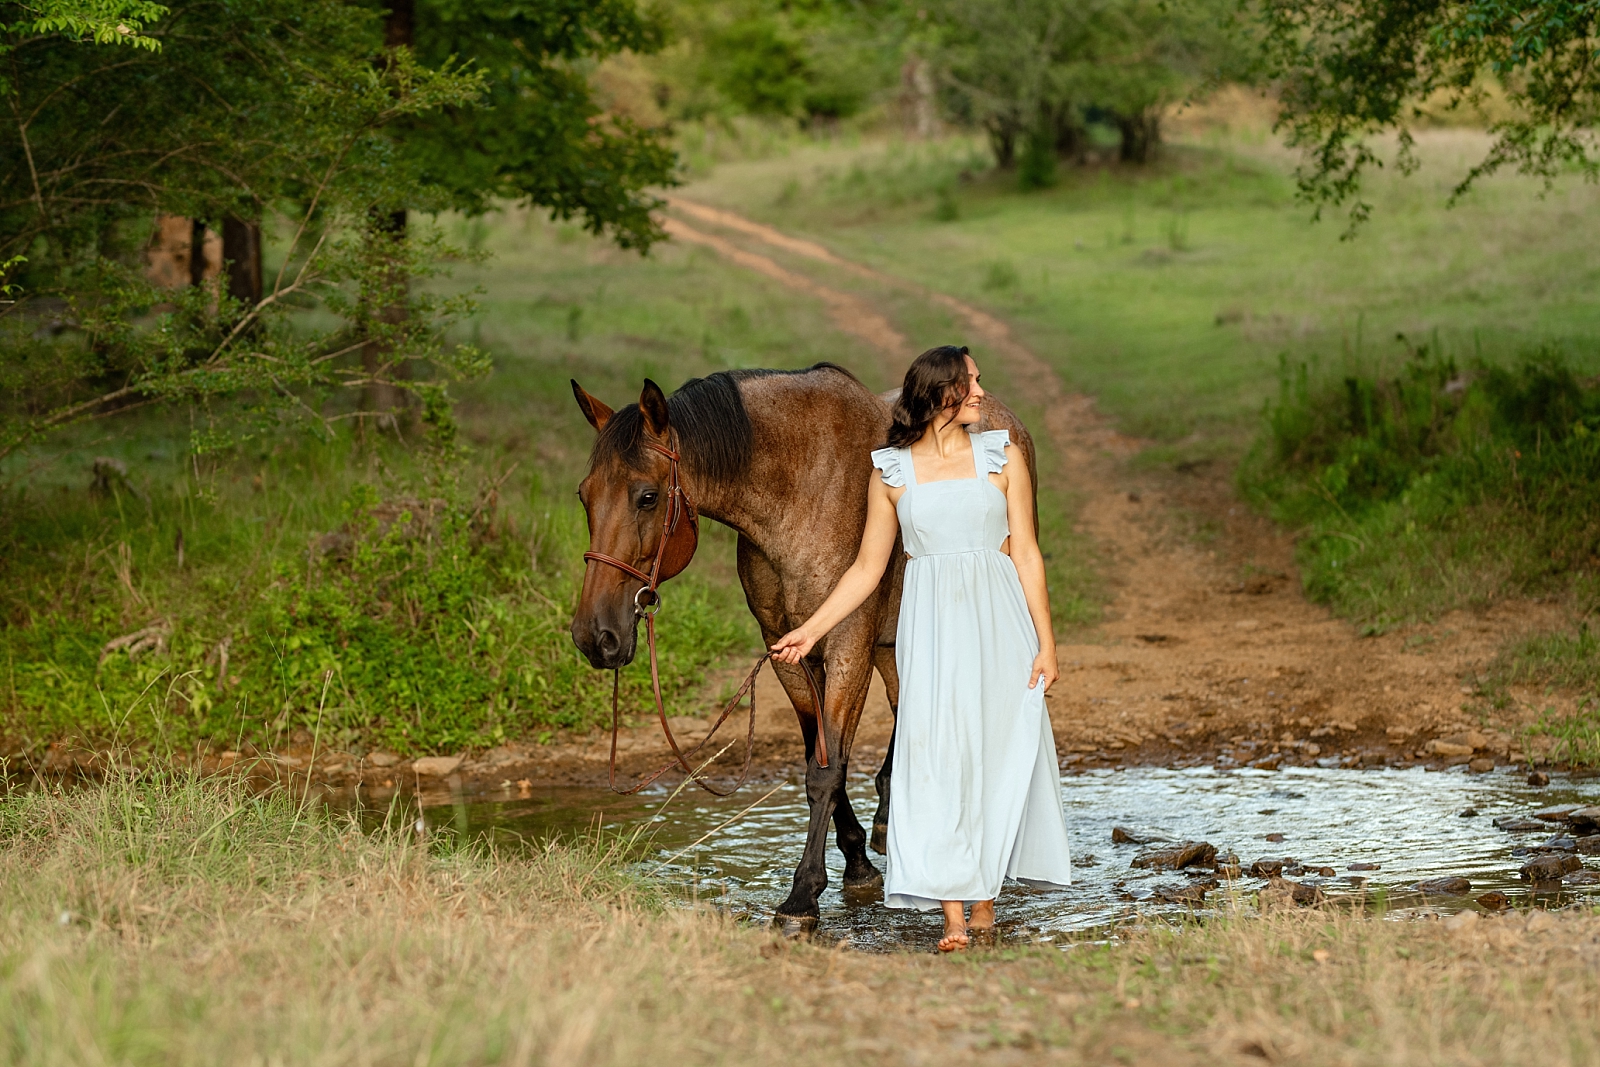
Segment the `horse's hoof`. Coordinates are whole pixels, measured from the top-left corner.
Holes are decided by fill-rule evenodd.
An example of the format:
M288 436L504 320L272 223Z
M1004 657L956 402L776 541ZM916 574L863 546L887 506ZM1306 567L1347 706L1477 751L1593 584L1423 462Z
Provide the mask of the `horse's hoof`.
M853 879L847 876L841 887L842 894L847 901L858 903L882 900L884 882L883 875L874 868L864 876Z
M870 848L881 855L887 853L887 824L874 822L870 839Z
M775 913L772 924L774 929L781 937L790 940L809 939L814 933L819 923L818 916L788 916Z

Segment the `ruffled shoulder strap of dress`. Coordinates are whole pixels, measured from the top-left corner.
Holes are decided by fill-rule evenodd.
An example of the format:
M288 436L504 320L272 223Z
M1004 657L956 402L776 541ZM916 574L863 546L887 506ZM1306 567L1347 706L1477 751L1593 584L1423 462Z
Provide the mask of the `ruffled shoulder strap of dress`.
M1008 430L1002 429L979 433L977 442L979 453L983 461L985 474L1001 472L1007 461L1006 448L1011 442Z
M883 482L890 487L904 487L908 481L903 467L901 450L894 448L882 448L871 451L872 465L880 471Z

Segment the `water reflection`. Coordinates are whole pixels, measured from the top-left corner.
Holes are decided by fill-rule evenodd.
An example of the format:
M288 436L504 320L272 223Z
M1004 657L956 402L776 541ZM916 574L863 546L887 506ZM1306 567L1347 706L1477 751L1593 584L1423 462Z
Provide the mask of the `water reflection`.
M1141 846L1111 842L1113 826L1161 832L1176 840L1205 840L1238 857L1246 869L1259 857L1293 857L1309 872L1298 880L1320 886L1328 896L1380 904L1403 915L1426 905L1446 910L1473 906L1470 898L1497 889L1520 904L1529 901L1529 886L1519 881L1516 850L1536 846L1560 828L1551 823L1548 833L1508 833L1492 825L1496 817L1526 815L1550 805L1597 803L1600 785L1588 780L1561 780L1537 790L1506 774L1474 776L1453 772L1296 768L1276 772L1133 768L1064 778L1062 793L1073 838L1075 885L1049 892L1008 884L999 903L1003 927L1009 937L1047 938L1056 933L1100 927L1138 913L1182 913L1183 906L1161 902L1156 891L1184 886L1185 875L1130 868ZM723 800L685 791L668 803L667 789L626 799L602 790L550 789L511 799L457 796L420 812L426 826L485 836L503 845L582 833L595 827L646 828L652 857L645 864L690 897L763 922L786 895L803 843L806 812L802 785L788 782L747 814L675 859L679 852L762 795L763 787ZM849 900L840 891L842 858L829 855L830 888L821 898L823 936L848 937L861 949L932 945L937 935L937 917L886 909L876 900ZM1424 900L1411 889L1420 879L1460 875L1472 881L1471 896ZM859 816L868 818L876 803L869 778L854 780L850 792ZM1236 885L1247 891L1264 884L1247 876ZM365 819L381 820L382 807L365 807ZM1209 898L1214 904L1227 898L1226 884ZM1333 867L1331 877L1309 873L1312 867ZM1378 865L1376 870L1351 872L1351 864Z

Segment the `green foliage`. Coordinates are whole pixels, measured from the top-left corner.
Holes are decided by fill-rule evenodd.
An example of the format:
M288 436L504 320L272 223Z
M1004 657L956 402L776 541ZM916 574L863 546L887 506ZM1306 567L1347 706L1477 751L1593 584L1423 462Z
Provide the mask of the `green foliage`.
M1268 409L1266 430L1239 474L1245 491L1279 520L1302 530L1301 555L1308 594L1379 627L1463 604L1481 604L1515 593L1557 591L1591 579L1600 564L1600 387L1579 381L1558 353L1541 351L1513 368L1479 363L1464 370L1433 346L1419 344L1392 378L1354 373L1339 379L1324 378L1284 358L1279 401Z
M1498 656L1487 672L1492 680L1502 685L1548 683L1575 690L1586 690L1600 698L1600 637L1585 619L1574 629L1535 634L1518 641Z
M168 14L167 7L144 0L33 0L25 3L6 3L7 16L16 19L8 24L0 24L0 32L12 35L60 36L69 40L106 44L120 44L154 51L161 46L158 40L141 32L149 24Z
M1228 77L1237 67L1235 39L1230 33L1233 6L1217 0L1185 0L1181 3L1123 0L1089 6L1062 5L1048 0L936 0L924 8L932 28L931 41L947 86L947 104L955 115L985 128L1001 167L1019 166L1023 189L1050 185L1052 155L1078 156L1087 143L1086 115L1096 111L1112 114L1123 131L1122 158L1143 163L1158 136L1158 118L1163 109L1206 80Z
M823 0L797 4L758 0L729 3L714 0L681 0L670 6L679 42L676 55L660 65L662 94L671 112L686 119L728 118L735 113L806 121L844 119L858 114L893 86L900 70L896 20L877 6Z
M418 396L434 440L445 444L449 436L445 386L483 374L487 364L475 347L446 342L445 331L474 307L468 293L446 298L408 283L438 275L450 249L433 233L399 240L364 226L339 236L324 233L291 278L254 307L207 287L164 291L131 265L100 256L73 271L73 286L62 302L73 329L53 336L24 314L0 325L0 457L75 421L152 403L183 403L198 409L194 445L200 452L224 442L306 423L325 433L337 422L351 417L349 400L339 400L380 380ZM304 329L304 311L313 308L335 315L340 325L324 332ZM368 345L383 351L382 361L361 365L343 357ZM432 369L431 378L415 374L421 365Z
M1025 140L1024 149L1017 169L1019 185L1024 189L1043 189L1055 184L1057 180L1057 163L1053 131L1046 130L1031 135Z
M1304 161L1297 173L1302 196L1318 208L1348 204L1351 228L1368 218L1372 206L1360 196L1365 171L1382 164L1370 137L1396 131L1400 141L1399 168L1406 173L1416 168L1410 132L1424 98L1442 93L1451 108L1472 108L1482 102L1490 85L1503 91L1515 114L1492 125L1497 141L1455 187L1454 200L1481 178L1508 165L1548 182L1572 169L1594 181L1600 174L1590 133L1600 99L1600 66L1595 63L1595 39L1600 36L1600 7L1592 3L1480 0L1417 4L1392 0L1367 0L1335 5L1316 0L1269 0L1255 8L1264 41L1265 75L1279 85L1289 143L1304 150Z
M466 258L407 221L406 211L482 210L507 200L539 206L641 250L661 236L646 188L673 182L674 156L659 134L602 114L590 91L584 64L621 52L659 49L665 29L630 0L545 0L504 10L425 2L402 32L377 9L330 0L248 0L220 6L191 0L161 7L110 0L53 0L0 27L10 73L0 84L14 120L0 139L0 255L9 302L0 308L0 456L73 422L152 404L182 404L204 415L202 445L234 431L228 419L243 413L245 435L297 419L326 430L332 420L407 410L441 443L451 438L447 386L483 371L483 358L470 346L443 344L443 334L472 301L430 297L425 286L442 260ZM192 219L221 232L254 232L276 261L251 282L248 251L232 247L220 282L166 290L152 280L143 261L162 215ZM98 48L81 42L132 40L148 49Z
M987 266L983 282L983 289L999 291L1015 289L1021 280L1014 263L1008 259L999 259L990 262Z
M718 89L737 107L748 113L788 116L794 114L806 89L806 63L800 43L775 20L750 18L738 21L715 32L708 43L713 57L712 75Z
M5 734L29 747L68 737L96 745L114 741L183 749L197 742L269 744L303 728L337 748L386 746L405 753L460 750L560 728L586 729L609 717L610 679L581 660L567 631L581 578L582 514L575 507L549 513L540 527L522 535L488 503L444 488L442 496L381 499L377 485L358 481L340 504L330 501L316 518L334 529L247 552L255 530L194 496L193 486L140 503L120 496L111 529L78 514L102 530L84 551L92 563L61 585L44 576L63 558L40 543L64 534L62 512L8 530L3 655L7 675L0 694ZM703 586L685 577L666 590L670 610L663 617L662 683L672 702L691 694L711 665L747 639L742 620L715 607ZM642 662L623 673L624 706L643 707L648 698L648 674ZM188 516L190 552L183 571L163 541ZM116 637L143 631L150 641L115 644ZM318 511L316 498L300 498L300 508Z
M1556 687L1579 694L1576 707L1565 714L1548 705L1527 729L1528 734L1548 736L1556 740L1555 758L1579 765L1600 766L1600 640L1586 617L1574 627L1534 633L1513 642L1499 652L1484 673L1479 685L1497 707L1511 703L1510 687ZM1595 591L1592 587L1587 591L1592 598Z
M1557 742L1553 754L1556 758L1578 766L1600 766L1600 695L1592 694L1582 700L1574 713L1566 715L1555 714L1552 709L1547 709L1536 723L1529 728L1528 733L1552 737ZM1591 640L1588 652L1592 657L1597 654Z
M645 250L664 235L651 214L663 203L647 190L676 184L676 158L662 130L645 128L625 117L603 111L586 76L593 64L620 53L652 54L662 49L668 34L662 15L631 0L553 0L505 5L462 3L457 0L423 0L417 6L412 47L419 63L440 70L462 62L483 78L483 94L474 107L444 109L417 117L397 132L399 156L425 188L436 188L452 208L477 215L508 202L543 209L562 221L579 216L590 233L611 236L621 247ZM421 207L410 188L401 188L391 203L398 207Z
M88 48L64 38L14 39L11 59L27 75L6 87L15 113L29 116L0 148L0 255L27 253L13 283L23 291L0 319L0 456L64 425L153 403L202 404L238 397L252 429L302 416L323 423L322 394L390 381L423 393L482 369L472 349L442 343L441 333L470 300L440 301L407 288L447 251L436 239L400 240L372 223L372 209L404 184L425 201L431 194L396 169L387 127L442 109L467 107L479 98L483 79L454 65L432 70L402 53L378 68L370 60L379 44L370 15L331 0L306 0L290 6L246 0L221 19L206 5L178 5L152 29L165 46L150 52ZM281 262L255 296L208 285L166 291L151 281L139 261L155 213L164 211L204 218L278 221ZM431 382L411 373L412 360L434 367ZM333 316L316 320L322 329L307 329L310 310ZM359 351L370 356L358 369L351 356ZM203 407L208 417L239 412Z

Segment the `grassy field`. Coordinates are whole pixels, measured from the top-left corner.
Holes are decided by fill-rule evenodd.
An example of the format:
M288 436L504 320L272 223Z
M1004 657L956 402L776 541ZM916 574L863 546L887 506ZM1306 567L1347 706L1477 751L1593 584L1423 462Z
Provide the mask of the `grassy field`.
M224 1064L551 1064L835 1062L842 1054L863 1063L1243 1063L1361 1064L1592 1063L1600 1051L1600 917L1590 913L1489 917L1453 931L1436 922L1388 922L1331 910L1258 912L1247 898L1201 924L1126 923L1114 938L1013 946L942 958L931 952L868 956L841 946L784 942L701 909L670 906L626 862L646 841L591 840L496 855L442 836L423 841L405 824L368 834L322 809L302 810L287 795L256 796L228 784L158 776L117 779L64 796L43 791L8 798L0 813L0 1059L19 1066Z
M1541 198L1539 183L1508 177L1487 182L1454 210L1444 207L1449 189L1487 142L1473 131L1439 131L1422 136L1423 171L1410 178L1379 172L1370 187L1374 219L1348 242L1337 218L1316 224L1293 198L1290 157L1258 137L1189 138L1149 169L1063 168L1056 187L1023 193L1012 175L994 172L976 142L812 144L721 167L687 187L685 195L734 209L797 233L818 237L841 253L1005 313L1026 340L1074 386L1094 394L1130 431L1194 451L1238 445L1255 432L1254 417L1276 391L1279 354L1331 365L1395 365L1407 355L1395 334L1438 342L1457 356L1507 356L1547 342L1563 348L1590 375L1600 370L1600 190L1575 178Z

